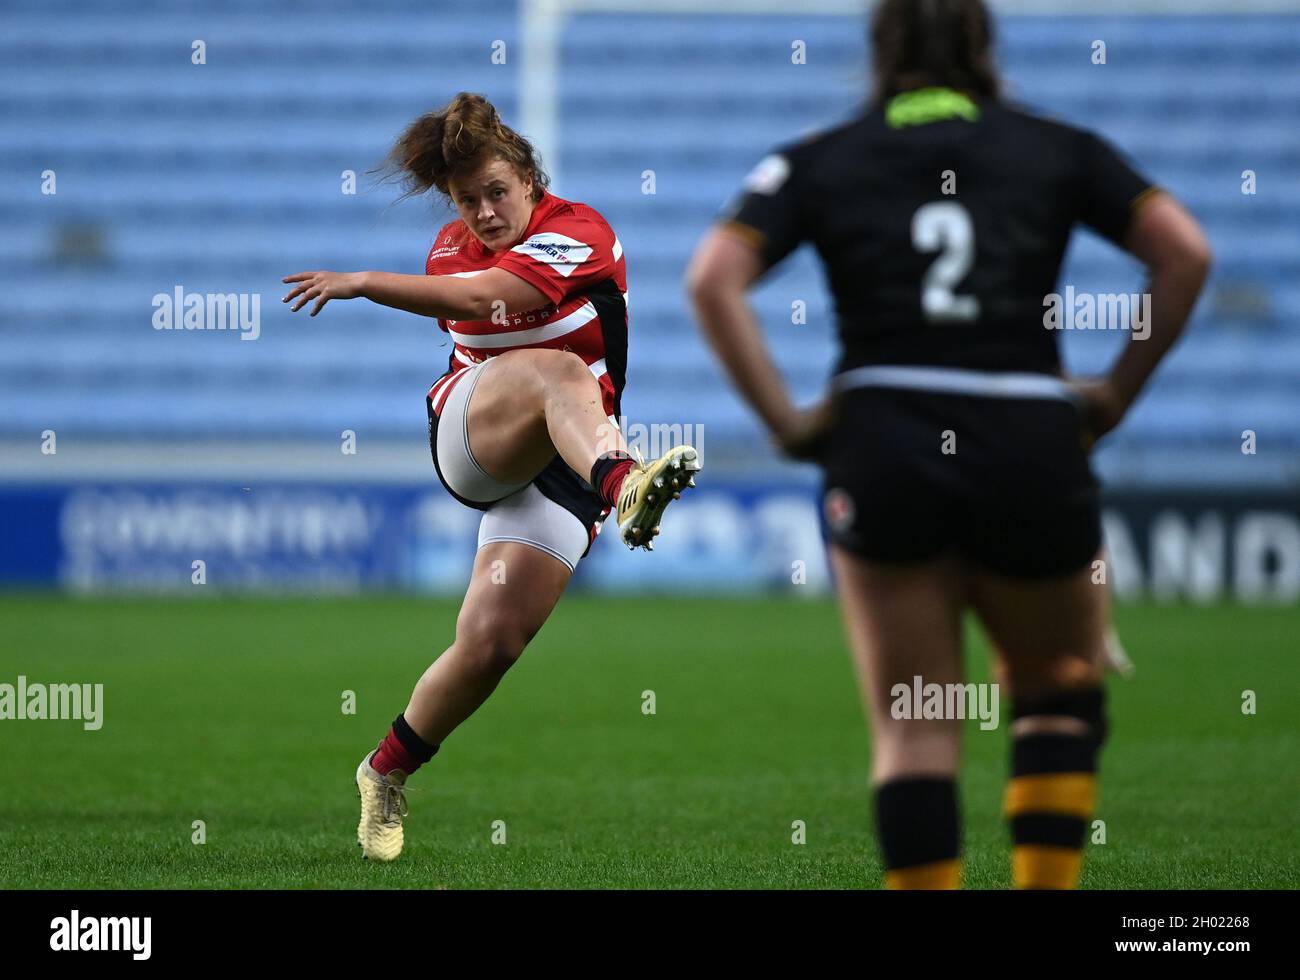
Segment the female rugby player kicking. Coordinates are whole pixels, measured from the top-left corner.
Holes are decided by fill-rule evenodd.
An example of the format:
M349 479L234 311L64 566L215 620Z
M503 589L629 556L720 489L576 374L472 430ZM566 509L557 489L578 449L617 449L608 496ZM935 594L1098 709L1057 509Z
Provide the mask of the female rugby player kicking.
M1211 254L1197 223L1169 195L1153 188L1096 135L1011 108L1001 100L991 55L991 23L982 0L882 0L870 24L877 90L870 109L844 126L776 151L755 169L730 217L705 238L689 270L689 289L705 333L738 387L790 456L819 461L824 470L823 510L842 611L874 737L872 781L888 887L956 887L959 881L958 719L902 720L890 715L894 684L961 682L961 612L973 606L997 651L997 677L1012 701L1011 774L1004 801L1013 839L1013 878L1018 887L1065 888L1078 884L1086 825L1093 813L1098 751L1107 733L1102 676L1109 619L1106 586L1093 584L1091 566L1101 549L1097 488L1086 447L1118 424L1182 329L1206 276ZM1154 321L1146 340L1135 334L1104 379L1065 380L1044 314L1071 231L1081 221L1146 264ZM829 273L842 349L830 397L811 410L796 410L769 355L744 292L804 240L814 244Z
M627 324L625 265L621 242L593 208L550 195L532 145L501 122L495 108L480 96L461 93L443 110L418 118L399 139L389 159L415 194L436 188L452 200L461 218L442 227L429 251L425 274L304 272L287 277L294 312L314 300L313 317L330 299L364 299L437 319L455 342L447 370L426 396L433 461L441 482L458 501L483 512L472 579L458 617L454 642L425 672L379 747L362 761L355 776L363 807L357 835L366 858L391 861L402 851L405 779L431 758L445 738L483 703L544 623L612 508L624 543L652 551L663 511L701 468L695 448L679 445L648 466L632 459L616 423L626 372Z

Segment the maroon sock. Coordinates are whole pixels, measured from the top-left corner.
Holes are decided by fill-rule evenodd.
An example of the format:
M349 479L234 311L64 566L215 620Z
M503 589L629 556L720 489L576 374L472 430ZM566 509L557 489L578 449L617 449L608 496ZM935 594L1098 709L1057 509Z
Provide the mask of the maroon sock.
M622 482L635 463L634 459L629 453L622 451L612 451L600 455L593 466L590 482L606 504L612 508L617 506L617 498Z
M431 759L440 747L424 742L408 725L403 716L399 715L370 761L371 767L383 777L393 770L400 770L409 776Z

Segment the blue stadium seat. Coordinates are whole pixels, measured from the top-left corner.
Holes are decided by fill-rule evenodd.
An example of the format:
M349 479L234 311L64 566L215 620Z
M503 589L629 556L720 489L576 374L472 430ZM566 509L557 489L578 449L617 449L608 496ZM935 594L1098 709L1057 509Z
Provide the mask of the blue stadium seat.
M279 303L281 275L310 266L419 272L431 237L450 215L438 201L404 201L371 173L406 122L463 89L483 92L518 121L522 40L514 0L480 2L474 19L439 18L420 0L385 3L359 19L344 0L313 3L309 30L297 4L143 0L127 12L73 0L56 15L34 0L11 0L0 37L0 259L6 272L6 301L0 312L0 436L54 427L94 436L333 438L345 427L403 439L422 436L424 389L447 362L447 339L428 321L360 304L335 304L320 318L291 317ZM1216 272L1188 332L1108 452L1121 454L1231 443L1245 427L1267 432L1270 444L1299 450L1300 304L1300 143L1293 113L1300 96L1300 19L1289 17L1186 17L1004 18L998 55L1013 99L1100 131L1203 219L1216 249ZM862 25L842 17L583 15L569 18L561 35L559 192L600 207L620 235L630 262L631 364L625 410L632 419L681 421L683 364L691 414L717 442L755 438L755 422L722 380L688 313L680 278L695 243L752 165L772 147L847 117L869 89ZM804 250L785 263L754 298L800 398L818 393L835 357L833 316L816 261ZM153 330L151 297L181 285L194 292L259 293L262 304L261 338ZM1073 242L1061 280L1095 292L1139 290L1143 279L1136 263L1088 233ZM1100 372L1118 350L1119 336L1062 334L1062 351L1070 370ZM788 322L793 299L807 302L808 323ZM39 191L44 170L57 173L57 195ZM1106 65L1090 63L1096 39L1107 42ZM195 39L206 42L206 65L190 63ZM1256 172L1257 195L1240 192L1246 169ZM344 170L357 174L357 194L341 193ZM806 44L806 65L790 61L795 40ZM643 171L655 171L656 193L642 194ZM495 41L506 43L506 64L490 59Z

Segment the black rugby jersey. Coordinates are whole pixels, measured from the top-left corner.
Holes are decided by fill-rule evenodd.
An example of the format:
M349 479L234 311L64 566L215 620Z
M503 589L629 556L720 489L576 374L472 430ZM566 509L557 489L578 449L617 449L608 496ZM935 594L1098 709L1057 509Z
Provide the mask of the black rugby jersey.
M901 365L1050 373L1060 370L1055 333L1044 326L1045 297L1056 291L1059 270L1072 228L1080 222L1120 245L1135 208L1156 189L1098 135L989 100L976 100L946 88L908 92L840 127L776 150L751 172L737 201L722 215L729 227L755 242L769 268L807 240L815 246L825 267L835 306L842 351L837 373L865 365Z

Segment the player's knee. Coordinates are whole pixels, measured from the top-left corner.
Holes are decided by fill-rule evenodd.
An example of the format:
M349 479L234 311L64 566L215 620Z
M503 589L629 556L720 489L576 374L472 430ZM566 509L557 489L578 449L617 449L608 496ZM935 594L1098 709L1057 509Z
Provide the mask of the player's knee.
M876 725L872 733L873 747L873 769L876 780L902 778L913 775L956 771L960 733L959 723L952 721L909 719L891 719L888 723Z
M1075 691L1096 687L1101 683L1103 656L1099 653L1065 654L1051 657L1025 658L1005 664L1005 671L1002 676L1016 698L1041 698L1061 692Z
M570 351L550 350L541 350L533 352L537 355L534 361L541 383L547 390L577 382L584 382L592 377L587 366L580 356Z
M506 618L490 618L482 616L463 617L457 623L456 644L459 653L469 661L472 669L490 676L502 676L516 662L531 639L531 633Z

